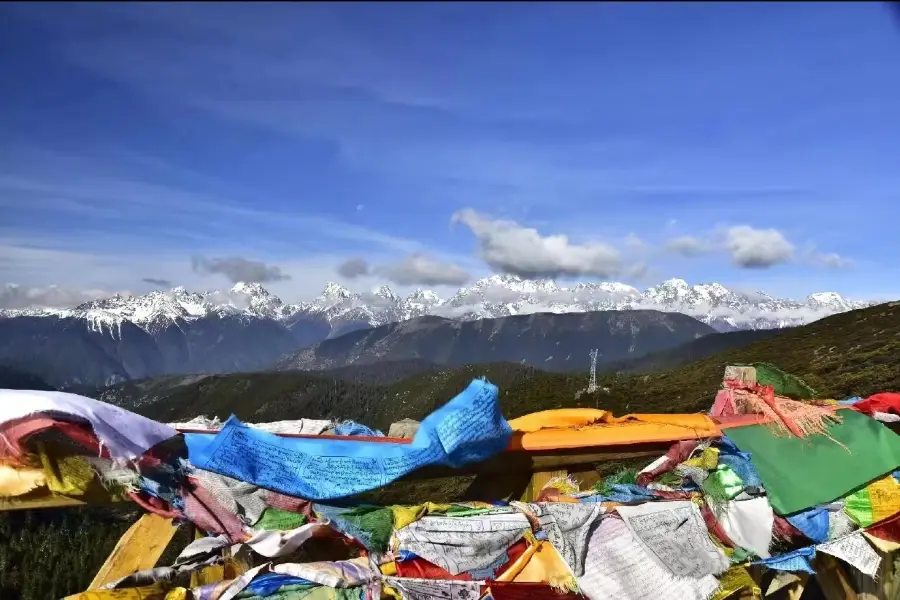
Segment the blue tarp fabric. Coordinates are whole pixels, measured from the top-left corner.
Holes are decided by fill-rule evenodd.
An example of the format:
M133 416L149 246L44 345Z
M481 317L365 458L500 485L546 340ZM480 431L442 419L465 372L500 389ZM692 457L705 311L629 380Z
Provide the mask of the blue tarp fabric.
M771 558L753 562L752 565L763 565L774 570L795 572L800 571L815 575L815 573L809 561L815 556L815 546L808 546Z
M816 507L786 517L789 523L797 529L813 542L820 543L824 542L828 539L829 525L828 509L822 507Z
M476 379L456 397L424 419L411 444L367 442L310 437L306 438L285 438L247 426L232 415L220 432L212 436L204 434L184 434L190 461L195 466L289 495L315 500L330 500L357 494L381 487L423 466L435 464L457 467L484 460L507 447L512 431L500 412L497 387L483 379Z

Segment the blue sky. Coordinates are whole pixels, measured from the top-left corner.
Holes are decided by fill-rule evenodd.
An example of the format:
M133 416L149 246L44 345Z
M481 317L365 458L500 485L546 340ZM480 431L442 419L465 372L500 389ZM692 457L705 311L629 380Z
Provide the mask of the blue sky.
M643 288L673 276L797 297L825 289L858 298L900 297L896 220L900 181L900 29L883 3L785 3L269 4L246 4L4 4L0 17L0 282L88 291L149 291L152 279L201 289L227 287L237 274L254 273L288 301L316 296L327 279L361 290L385 281L400 292L423 284L443 291L492 272L551 275L567 281L613 279Z

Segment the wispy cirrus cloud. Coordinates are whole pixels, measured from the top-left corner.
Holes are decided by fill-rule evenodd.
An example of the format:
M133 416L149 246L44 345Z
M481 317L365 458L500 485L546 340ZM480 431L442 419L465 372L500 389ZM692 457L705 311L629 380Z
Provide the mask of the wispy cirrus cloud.
M451 182L478 189L480 196L500 187L515 198L545 205L566 196L568 204L590 206L587 199L596 195L653 197L657 195L756 196L805 192L806 187L790 180L761 185L746 177L715 178L715 171L677 168L657 150L652 128L633 134L600 135L607 117L592 112L579 115L561 96L550 102L517 92L523 85L517 55L509 50L494 53L500 63L490 79L474 68L450 69L459 58L456 53L431 52L426 64L384 39L373 39L359 23L351 23L338 7L267 7L250 11L237 5L213 12L200 5L111 9L87 5L68 8L64 27L58 12L33 15L60 32L54 46L63 58L80 68L129 87L158 104L196 109L221 120L251 125L277 133L337 143L340 159L348 165L429 190L427 197L439 197ZM558 85L568 86L567 98L596 96L596 85L568 70L557 69ZM438 26L441 8L415 15L429 25ZM490 35L479 35L471 48L495 46ZM643 80L627 78L620 84L630 87ZM553 60L561 63L571 57L554 53ZM103 36L92 35L97 28L107 31ZM378 22L385 16L372 13L370 17ZM469 201L477 206L482 200L473 196ZM544 81L545 90L558 89ZM519 26L514 18L507 26Z
M887 220L876 217L899 184L893 113L895 65L886 58L896 39L873 30L870 9L833 5L812 19L799 7L758 12L723 5L698 22L693 7L590 4L580 8L534 4L512 13L493 5L354 6L319 5L76 4L0 6L0 36L23 52L0 60L1 72L16 74L23 68L62 75L34 83L27 78L0 102L0 129L70 156L29 156L18 141L0 145L0 236L57 236L54 247L100 254L170 252L186 263L191 255L252 257L281 266L324 255L328 277L346 256L363 256L373 265L397 264L416 253L476 275L488 269L575 277L682 276L697 281L736 277L751 283L774 271L788 271L797 285L832 284L827 267L870 264L892 269L862 236L834 238L817 257L762 250L746 235L738 241L702 234L702 223L727 223L777 231L795 249L834 227L885 233ZM502 251L497 232L475 243L446 227L446 217L467 207L534 232L543 258L529 265ZM177 276L150 266L138 272L178 282ZM546 240L566 238L555 258ZM277 285L298 285L296 273L285 268L292 278Z

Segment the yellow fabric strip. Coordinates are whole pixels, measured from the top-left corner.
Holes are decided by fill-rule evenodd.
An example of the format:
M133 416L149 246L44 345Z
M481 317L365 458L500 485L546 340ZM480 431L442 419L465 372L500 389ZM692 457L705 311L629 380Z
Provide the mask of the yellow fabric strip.
M502 582L531 583L547 583L553 588L559 591L577 592L577 584L571 570L554 547L548 541L538 541L527 549L504 573L497 577L497 581Z
M869 484L867 487L872 508L872 512L873 522L878 522L900 512L900 483L890 474L885 477Z
M68 495L83 495L95 477L95 473L92 467L84 458L77 456L56 457L47 452L43 444L38 443L40 458L49 489L56 493Z
M709 471L715 470L718 465L719 450L716 448L708 447L703 450L701 454L684 462L683 464L700 468Z
M136 588L128 588L109 590L90 590L74 595L68 596L63 600L167 600L167 594L164 588L158 584Z
M710 600L723 600L742 590L750 590L753 598L761 598L761 589L752 578L746 568L739 566L733 566L720 577L720 587Z
M42 487L46 486L46 478L43 470L38 468L17 464L0 463L0 497L13 497L22 495Z
M707 416L700 414L631 414L616 418L608 411L596 409L558 409L534 413L509 421L514 433L509 449L518 450L541 450L598 446L648 442L665 442L721 436L720 428Z
M395 505L390 507L392 512L394 529L400 529L420 519L427 514L432 513L444 513L451 509L451 505L447 504L440 504L429 502L420 505L408 506Z

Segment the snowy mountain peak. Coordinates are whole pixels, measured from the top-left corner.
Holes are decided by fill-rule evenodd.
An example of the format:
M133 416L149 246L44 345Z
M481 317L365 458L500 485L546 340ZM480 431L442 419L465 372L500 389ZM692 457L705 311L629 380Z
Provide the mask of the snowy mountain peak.
M392 300L399 300L399 297L393 292L389 286L385 285L382 285L373 291L373 295L382 298Z
M251 296L270 296L270 294L260 283L252 282L254 283L238 282L231 288L230 293L243 294Z
M477 280L472 287L479 290L491 287L508 289L508 290L522 293L549 292L559 291L560 287L552 280L531 280L523 279L517 276L509 275L494 275Z
M341 285L333 282L327 282L324 287L322 294L322 298L330 300L339 300L348 299L352 297L351 293L348 289Z
M679 278L672 278L667 280L666 280L659 285L660 288L689 289L690 289L690 285L684 280Z
M359 295L334 282L327 283L321 296L310 302L288 305L257 283L237 283L229 291L197 293L178 287L168 291L154 291L142 296L116 296L83 304L73 309L25 309L0 311L0 317L33 316L73 317L86 319L93 328L115 331L128 321L154 334L172 325L212 316L265 319L289 324L305 318L324 319L336 331L401 321L429 314L466 320L546 312L558 313L591 311L648 309L686 314L722 330L776 328L801 324L836 313L863 307L870 303L850 301L833 292L814 293L801 301L774 298L768 294L735 291L717 283L690 285L683 279L670 279L642 292L629 285L616 282L579 283L567 289L550 280L528 280L506 274L481 278L471 286L461 288L451 297L442 300L434 291L418 289L403 299L387 286L381 286L369 295Z
M520 283L524 280L517 276L504 274L495 274L490 276L481 278L475 282L474 287L483 287L487 285L515 285Z
M810 294L807 298L807 303L814 307L831 308L835 309L836 311L849 309L848 301L839 294L835 292L821 292Z
M440 297L434 292L430 290L424 290L420 288L411 293L406 300L411 301L429 303L436 303L441 301Z
M615 282L601 282L599 283L580 283L572 287L573 291L585 293L593 293L600 292L623 297L639 297L641 293L638 289L626 284Z

